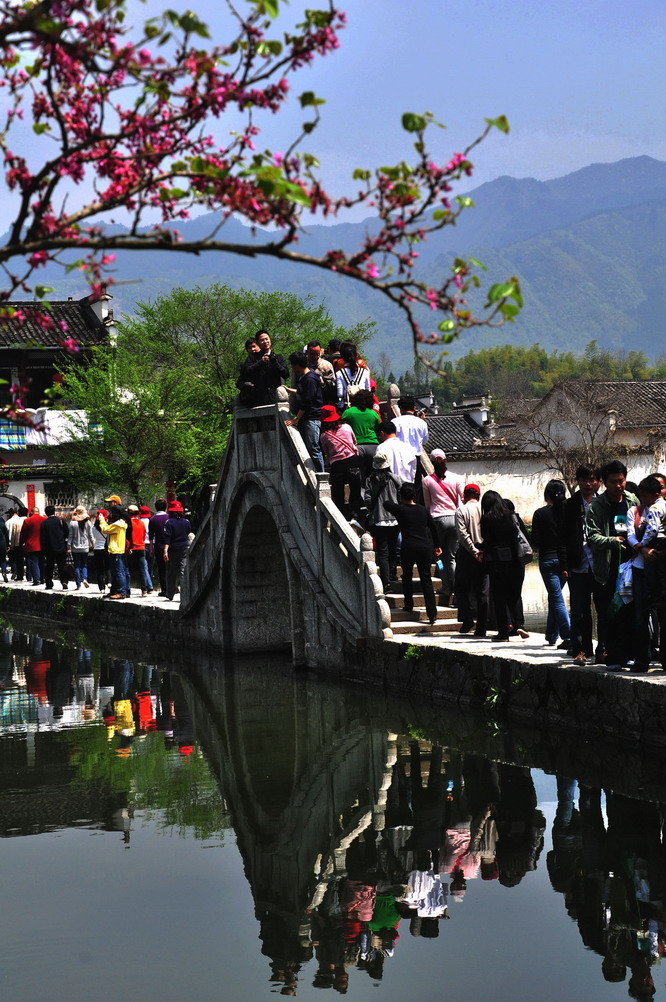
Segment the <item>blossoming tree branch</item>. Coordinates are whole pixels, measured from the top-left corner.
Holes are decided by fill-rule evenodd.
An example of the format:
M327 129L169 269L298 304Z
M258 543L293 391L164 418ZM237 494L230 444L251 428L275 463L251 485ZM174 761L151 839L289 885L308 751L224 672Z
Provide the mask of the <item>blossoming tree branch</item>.
M522 304L517 278L489 286L483 311L475 316L466 301L467 291L479 284L480 262L456 258L436 286L423 282L417 273L418 245L430 234L454 223L472 200L454 193L455 183L472 175L471 152L493 128L509 131L504 117L486 120L484 131L465 149L439 164L428 154L427 131L437 125L431 114L404 113L401 126L413 136L413 162L355 170L356 194L337 198L325 189L316 157L303 149L319 120L322 99L311 91L296 93L306 120L284 154L260 149L258 112L278 112L295 91L299 69L336 50L346 17L333 6L305 11L298 26L278 35L279 0L226 1L232 37L224 44L212 44L207 27L194 13L169 10L139 26L126 24L126 0L46 0L18 5L12 0L0 0L0 146L4 162L5 204L11 204L12 220L0 257L4 280L0 295L5 303L19 293L44 301L41 323L49 327L48 288L39 284L39 269L49 261L84 270L95 295L118 250L162 249L193 253L214 250L255 257L264 255L338 272L377 290L403 310L417 353L421 344L446 344L466 329L514 319ZM336 216L359 204L374 212L380 224L352 254L333 247L320 258L298 252L299 235L308 220ZM254 227L268 227L272 237L266 242L224 240L224 223L233 214ZM176 225L198 209L216 213L216 224L203 239L183 240ZM234 121L223 143L213 135L224 116ZM432 310L433 324L427 330L417 319L423 305ZM118 211L129 224L121 229L107 225ZM74 265L62 256L76 247L83 255ZM5 305L4 316L17 314Z

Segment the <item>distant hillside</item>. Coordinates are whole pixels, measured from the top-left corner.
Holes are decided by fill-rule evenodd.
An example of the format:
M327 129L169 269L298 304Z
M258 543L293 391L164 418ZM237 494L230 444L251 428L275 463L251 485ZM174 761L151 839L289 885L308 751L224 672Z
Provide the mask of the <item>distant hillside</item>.
M666 163L642 156L608 164L596 164L549 182L501 177L470 192L477 207L464 213L459 223L420 247L420 268L433 279L447 269L452 253L478 256L488 267L487 282L497 281L516 273L524 285L526 307L518 322L494 332L480 330L452 347L454 357L473 348L512 341L526 345L539 341L544 347L579 351L593 337L603 346L640 348L653 357L662 351L666 300ZM137 301L168 294L175 285L206 285L216 280L250 288L278 288L324 301L337 321L347 324L370 316L377 321L379 333L373 345L375 355L384 350L391 358L396 374L411 366L409 335L400 311L361 284L319 270L266 259L253 260L218 254L189 255L155 251L120 255L116 263L115 313L131 313ZM321 253L327 249L357 247L372 220L363 223L310 227L298 246L305 253ZM57 288L57 297L85 294L80 278L51 270L46 279ZM209 231L213 217L205 215L180 227L188 237ZM247 239L247 229L230 219L224 230L228 240ZM433 321L430 313L423 318L426 325Z

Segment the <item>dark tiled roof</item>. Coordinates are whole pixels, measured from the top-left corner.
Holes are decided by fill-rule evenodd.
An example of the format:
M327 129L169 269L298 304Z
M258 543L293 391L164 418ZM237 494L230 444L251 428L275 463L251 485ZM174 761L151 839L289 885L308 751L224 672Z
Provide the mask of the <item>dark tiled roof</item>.
M517 397L515 398L503 398L497 401L497 407L496 422L498 426L509 425L519 423L524 420L533 412L540 402L540 398L532 397Z
M475 440L485 438L487 433L467 414L449 413L450 414L430 415L426 417L429 435L427 446L428 453L436 448L443 449L447 454L457 452L466 452L474 449Z
M600 409L607 411L611 409L617 413L617 429L660 427L666 426L666 380L586 381L569 380L559 383L551 393L559 389L575 400L585 404L592 399L597 401Z
M96 316L86 299L77 301L51 301L47 309L40 303L33 301L13 301L1 305L11 307L22 312L26 316L25 320L13 318L5 320L0 318L0 347L31 346L42 348L58 348L66 338L73 337L83 348L108 344L108 332L106 327ZM49 314L53 319L55 326L45 331L34 319L34 315L40 312ZM67 332L62 330L60 323L65 322L67 326Z

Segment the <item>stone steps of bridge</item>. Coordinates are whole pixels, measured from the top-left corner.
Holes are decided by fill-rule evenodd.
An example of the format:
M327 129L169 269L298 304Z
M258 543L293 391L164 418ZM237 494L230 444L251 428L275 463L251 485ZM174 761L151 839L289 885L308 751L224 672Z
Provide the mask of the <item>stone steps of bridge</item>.
M390 609L402 609L404 602L404 598L402 590L390 592L384 597ZM424 598L423 593L416 581L413 596L415 604L422 606L424 605ZM436 593L436 602L439 607L447 609L451 608L451 612L456 610L451 607L443 605L440 596Z
M391 610L391 620L392 624L408 621L428 621L427 611L422 603L422 596L415 596L415 605L412 611L407 611L403 609L402 604L398 607ZM457 614L457 610L447 607L437 606L437 621L451 621L458 624Z
M454 620L437 620L435 624L431 626L424 614L424 620L419 620L413 619L409 621L392 622L391 627L393 634L397 636L406 636L415 634L436 636L449 634L458 632L460 624Z

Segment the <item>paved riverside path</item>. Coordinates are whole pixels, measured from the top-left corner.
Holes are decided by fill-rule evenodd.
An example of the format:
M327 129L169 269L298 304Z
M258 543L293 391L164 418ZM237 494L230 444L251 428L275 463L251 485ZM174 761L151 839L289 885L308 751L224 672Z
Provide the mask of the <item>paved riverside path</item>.
M64 595L83 600L104 600L109 606L122 605L129 603L146 607L161 608L165 610L174 611L179 609L180 601L178 593L174 601L170 601L163 597L158 597L158 590L142 598L140 589L132 588L132 597L121 600L105 599L105 595L109 595L108 588L104 593L100 593L97 584L91 582L87 589L83 586L77 591L74 583L70 582L69 587L65 590L58 580L54 580L53 588L47 590L44 585L34 586L26 581L10 581L6 583L0 582L0 592L4 588L32 593L45 594L53 596L57 598Z
M567 653L547 644L542 634L533 632L526 640L513 636L509 642L494 642L491 633L485 638L477 638L470 634L461 634L456 631L433 636L425 625L421 632L397 635L391 640L386 640L387 644L407 644L441 649L484 657L499 658L537 667L554 668L618 677L634 680L648 680L660 686L666 684L666 674L657 663L653 663L647 672L635 673L626 668L619 672L609 672L605 666L589 663L585 666L574 665L571 657Z

